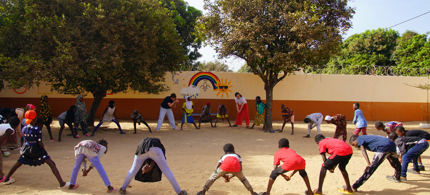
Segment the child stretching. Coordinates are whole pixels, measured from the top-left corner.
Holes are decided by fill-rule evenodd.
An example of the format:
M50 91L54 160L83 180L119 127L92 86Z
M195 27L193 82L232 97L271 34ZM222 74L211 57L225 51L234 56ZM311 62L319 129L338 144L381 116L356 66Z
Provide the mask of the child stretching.
M345 142L338 139L332 138L326 138L321 134L315 135L315 141L319 147L319 150L323 160L323 165L321 168L319 180L319 184L317 189L313 191L316 194L322 194L322 188L326 173L328 169L332 174L337 165L339 165L339 170L340 170L345 181L346 186L343 188L337 191L348 194L353 194L353 191L351 187L349 178L348 174L346 170L346 166L349 162L352 156L353 152L352 148ZM330 155L328 159L326 157L326 153L329 153Z
M405 181L407 180L406 177L406 173L407 171L411 172L415 174L420 174L420 169L418 165L418 157L429 148L429 144L425 138L417 137L397 137L397 135L394 131L389 134L390 139L395 142L400 151L400 157L402 165L401 174L401 179ZM412 160L413 164L413 169L407 169L409 164Z
M182 122L180 130L182 130L184 123L190 123L194 124L194 125L196 129L200 129L200 128L196 126L195 122L192 115L193 111L193 102L192 102L190 97L188 95L186 98L186 103L185 101L182 107L183 112L184 111L183 115Z
M62 131L64 130L65 126L66 123L71 131L71 135L75 138L80 138L79 134L78 136L76 131L77 130L73 128L73 124L75 121L75 117L76 107L74 106L70 106L69 110L64 112L63 113L59 115L58 119L60 126L58 142L61 142Z
M379 121L380 122L375 123L375 127L377 130L381 130L387 134L388 135L395 130L395 128L399 126L403 126L404 125L400 122L394 121L388 122L384 124L383 123Z
M108 193L114 192L118 190L112 186L103 167L100 161L100 157L107 152L108 148L108 143L104 140L100 140L98 143L94 141L90 140L84 140L74 147L75 155L75 164L72 172L69 189L75 189L80 186L76 183L77 176L82 163L85 157L91 162L91 165L95 167L103 181L105 185L108 189ZM89 170L84 171L84 173L88 174Z
M251 128L249 129L253 129L255 125L260 126L258 125L263 124L263 130L265 130L265 119L264 110L266 109L266 105L262 102L260 96L257 96L255 100L256 100L256 114L254 122Z
M52 114L50 106L48 103L49 99L48 96L44 95L41 96L40 114L40 115L44 122L44 124L46 127L48 131L48 133L50 137L50 141L58 141L53 138L50 125L52 122Z
M315 126L317 128L318 134L321 134L321 129L320 127L323 119L323 115L320 113L315 113L308 115L304 120L305 123L308 123L308 128L307 135L303 137L307 138L311 138L310 137L311 128L312 130Z
M115 113L116 111L115 103L112 99L110 102L109 100L109 105L106 107L104 111L101 119L99 123L94 129L91 135L92 136L94 136L94 134L101 125L105 122L109 122L113 121L118 127L120 131L120 134L125 134L121 129L121 127L118 120L117 121Z
M338 138L341 136L343 136L343 141L345 142L347 138L347 127L346 118L345 116L341 114L337 114L332 117L328 115L325 117L325 121L330 124L330 123L335 125L336 127L335 134L333 138Z
M63 181L54 161L50 157L46 151L43 144L42 139L42 135L43 119L39 118L35 120L37 115L35 111L30 110L25 113L25 115L27 126L22 129L23 135L25 142L21 151L21 156L15 164L11 169L6 177L3 184L8 185L16 181L14 179L10 178L17 169L23 165L36 166L44 164L46 162L50 167L52 171L59 183L60 187L66 187L70 184Z
M213 127L214 127L212 123L211 108L211 104L210 102L206 102L208 103L202 108L201 115L199 121L199 125L198 129L200 129L201 123L204 122L210 122L212 128Z
M291 123L292 131L291 135L294 135L294 111L291 109L282 104L281 107L281 111L283 120L284 120L283 124L282 129L279 130L279 132L283 132L284 127L287 122L289 122Z
M430 140L430 135L428 132L421 130L405 130L403 126L400 126L395 128L395 131L398 136L403 137L407 136L410 137L420 137L426 139L428 143ZM425 167L423 166L421 156L419 156L418 159L418 164L420 171L425 171Z
M152 133L151 129L147 123L145 121L141 115L137 110L134 110L132 114L131 115L132 121L133 119L134 127L134 134L136 134L136 123L138 123L140 125L141 122L147 126L149 130L150 133Z
M12 117L10 120L9 124L0 124L0 143L4 142L2 141L14 134L20 122L18 118L16 117ZM1 176L0 183L5 181L6 177L4 176L3 169L3 155L0 155L0 174ZM10 180L14 180L12 179L10 178Z
M260 195L269 195L274 182L280 174L288 182L297 171L303 179L307 187L305 194L312 195L314 194L311 189L310 183L307 174L305 170L306 165L306 161L299 155L293 150L289 148L289 142L287 138L283 138L279 140L278 145L279 150L275 153L274 160L274 169L271 173L266 192L260 193ZM283 173L285 173L289 171L294 171L288 176ZM281 161L284 163L279 167Z
M244 185L252 195L257 195L257 193L253 191L252 187L242 172L242 162L241 157L237 154L235 153L234 146L229 143L224 145L223 149L225 153L218 162L217 167L216 165L215 170L209 178L204 187L202 191L198 192L197 195L204 195L218 178L222 177L226 178L225 179L227 183L231 177L227 176L227 174L232 174L233 176L232 177L236 176Z
M218 122L218 119L220 119L224 120L224 117L228 122L230 127L232 126L228 118L228 115L226 106L224 104L220 104L222 105L219 105L218 109L217 116L215 123L213 127L216 127L216 123Z
M365 118L364 117L363 112L359 109L360 105L357 101L356 103L353 104L354 113L353 124L357 125L356 126L356 130L354 131L354 135L359 135L360 131L362 132L362 135L367 135L366 131L367 129L367 122Z
M87 170L87 161L90 161L85 156L82 162L82 176L87 176L90 171L94 168L94 165L91 163ZM99 140L97 143L105 147L106 147L106 150L101 149L97 154L99 161L103 154L105 154L107 151L107 141L102 139L103 140Z
M366 135L360 136L354 135L349 140L351 145L357 148L361 147L363 155L368 165L366 167L362 176L354 183L352 187L354 191L357 191L359 187L363 185L372 175L383 161L387 158L392 167L395 169L395 174L392 176L386 176L387 179L394 182L400 182L401 165L398 159L396 151L396 146L394 142L387 138L381 136L371 135ZM372 164L370 162L366 150L376 152L373 158Z

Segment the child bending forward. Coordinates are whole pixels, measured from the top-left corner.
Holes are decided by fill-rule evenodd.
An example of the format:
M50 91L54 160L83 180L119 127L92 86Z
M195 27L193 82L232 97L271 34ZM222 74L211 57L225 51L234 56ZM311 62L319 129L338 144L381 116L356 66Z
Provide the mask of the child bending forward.
M314 194L311 189L309 180L307 174L305 170L306 164L305 160L300 156L293 150L289 148L289 141L285 138L281 138L278 143L279 150L275 153L274 160L274 169L270 175L270 177L267 188L267 192L259 193L262 195L269 195L274 182L279 175L283 176L288 182L294 174L298 171L300 175L303 179L307 187L307 191L305 193L310 195ZM294 171L290 176L283 174L289 171ZM281 161L284 163L279 167Z
M202 191L198 192L197 195L204 195L218 178L222 177L226 178L227 183L231 177L228 177L227 174L232 174L232 175L237 177L251 193L252 195L256 195L258 194L253 191L252 187L248 181L245 177L242 172L242 161L240 156L239 155L235 153L234 146L229 143L223 146L223 148L225 153L218 162L214 172L209 178L204 187Z

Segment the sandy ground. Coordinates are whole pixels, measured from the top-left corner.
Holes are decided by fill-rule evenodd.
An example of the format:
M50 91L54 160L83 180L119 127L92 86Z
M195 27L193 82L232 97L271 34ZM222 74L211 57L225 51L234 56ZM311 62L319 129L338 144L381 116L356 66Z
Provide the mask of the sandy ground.
M133 161L135 150L141 139L148 137L160 138L166 149L167 161L181 188L187 190L189 194L195 194L201 190L223 153L222 146L227 143L233 143L237 152L243 158L243 172L256 192L262 192L266 190L268 179L273 166L273 155L278 150L277 145L279 139L284 137L290 140L290 147L307 160L306 170L309 175L312 189L317 187L320 168L322 161L313 138L316 134L316 130L312 130L311 138L302 138L306 133L307 125L301 122L295 124L295 135L290 135L291 128L288 124L283 133L262 133L261 126L252 130L245 129L244 126L236 128L229 128L227 123L219 123L217 128L211 128L208 124L202 125L202 129L197 130L190 124L184 125L184 131L173 132L166 122L160 133L150 133L143 125L139 126L137 135L132 133L133 125L130 121L121 121L121 125L125 130L127 134L121 136L114 123L106 125L97 132L93 140L106 139L109 143L108 152L102 157L101 161L113 186L120 188ZM47 165L35 167L23 166L13 175L17 182L8 186L0 185L0 194L106 194L106 188L95 169L86 177L79 176L77 182L81 185L77 190L58 189L58 183ZM368 181L359 190L359 194L429 194L430 188L430 171L424 171L421 175L408 174L408 182L396 184L385 179L386 175L391 175L395 172L386 160ZM79 141L89 138L85 137L74 139L63 135L63 142L49 142L48 135L44 130L44 143L47 151L56 164L64 180L69 182L74 162L74 153L73 148ZM157 183L143 183L133 180L127 190L128 194L176 194L167 179L163 176L162 181ZM303 194L306 188L302 179L297 173L288 183L280 176L273 186L272 194L279 195ZM223 179L218 179L207 194L214 195L248 194L247 190L237 178L233 178L230 183L224 183ZM360 150L354 149L354 154L347 168L352 183L360 177L366 165ZM323 190L324 194L341 194L336 190L344 185L344 181L339 170L332 174L328 173L325 181ZM19 157L19 151L15 150L10 157L4 158L3 168L5 175ZM334 126L330 124L322 124L322 133L326 136L334 136ZM423 156L424 165L430 170L430 152L426 151ZM369 122L368 134L384 135L373 128L374 122ZM409 122L404 124L407 129L418 129L418 122ZM57 139L59 126L57 121L53 121L53 134ZM348 136L352 135L355 126L348 122ZM274 128L280 128L282 124L279 120L274 124ZM156 121L149 121L151 128L155 129ZM71 132L66 128L65 133ZM371 151L368 156L373 156Z

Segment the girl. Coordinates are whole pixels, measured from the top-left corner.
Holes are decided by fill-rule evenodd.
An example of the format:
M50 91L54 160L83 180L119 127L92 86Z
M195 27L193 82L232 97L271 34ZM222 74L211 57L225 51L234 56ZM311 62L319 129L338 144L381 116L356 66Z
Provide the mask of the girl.
M116 110L115 103L112 99L110 102L109 100L109 104L104 111L101 119L99 123L94 129L91 135L92 136L94 136L94 134L99 127L105 122L109 122L113 121L118 127L120 131L120 134L125 134L121 129L119 122L116 118L115 112Z
M244 118L245 116L246 128L249 128L249 121L248 106L247 102L243 96L238 92L236 92L235 95L235 100L237 111L237 118L235 123L233 126L233 127L237 127L238 125L242 125L243 116Z
M84 159L87 158L91 163L91 165L95 167L103 181L109 190L106 192L111 193L118 190L112 186L102 165L99 160L101 156L107 152L108 148L108 143L104 140L100 140L98 143L94 141L90 140L84 140L74 147L75 155L75 164L72 172L70 184L69 189L75 189L80 186L76 183L77 176L79 172L80 167ZM83 172L87 174L88 174L89 170Z
M79 126L80 124L84 135L89 136L90 136L87 129L87 123L86 125L87 115L87 110L85 102L83 100L83 96L81 95L80 94L77 98L77 103L76 101L75 106L77 109L75 116L75 127L77 132Z
M140 171L146 172L150 170L147 169L150 168L156 163L163 173L167 178L178 195L185 195L188 193L184 190L181 190L173 174L169 168L166 161L165 154L165 149L161 142L158 138L146 138L141 141L136 150L133 164L127 175L125 180L120 190L121 195L126 193L126 189L131 181L136 175ZM153 163L149 165L142 166L147 159L152 159Z
M46 127L48 131L48 133L50 137L50 141L57 141L53 138L50 125L52 122L52 114L50 106L48 103L48 96L44 95L42 95L41 98L40 115L44 122L44 124Z
M182 130L184 123L190 123L194 124L194 125L196 129L201 129L196 126L196 125L192 115L193 111L193 102L192 102L190 97L187 94L186 100L187 101L183 103L182 109L184 112L182 120L182 122L180 130Z
M15 181L14 179L10 178L15 171L24 164L24 165L35 166L41 165L46 162L50 167L53 173L57 179L59 183L60 187L65 187L69 185L69 184L63 181L59 172L54 162L50 158L44 147L42 140L42 134L43 120L40 118L35 120L37 115L35 111L29 109L25 114L27 126L23 130L23 134L25 143L21 150L21 156L9 172L4 182L5 185L9 185Z
M221 118L223 121L225 117L226 120L227 119L228 122L230 127L232 126L228 118L227 110L225 105L223 104L221 104L218 108L217 117L215 123L213 127L216 127L216 123L217 123L219 118Z
M257 96L255 100L256 100L256 113L255 120L251 128L249 129L253 129L255 125L260 126L258 125L263 124L263 130L265 130L265 119L264 110L266 109L266 105L263 103L262 102L260 96Z
M7 138L14 134L20 122L18 118L16 117L12 117L9 124L0 124L0 143ZM5 181L6 177L4 175L2 170L3 166L3 155L0 155L0 177L1 175L0 183ZM11 177L10 179L12 179Z
M66 124L68 125L70 130L71 130L71 135L75 138L80 138L80 137L77 133L73 127L73 123L75 120L75 114L76 110L77 110L75 106L71 106L69 110L64 112L63 113L59 115L58 119L60 126L60 128L58 142L61 142L61 138L62 132L65 127L65 123Z
M292 131L291 135L295 134L294 133L294 111L291 109L282 104L281 107L281 111L283 120L284 120L283 124L282 129L278 130L279 132L283 132L284 127L287 122L289 122L291 123Z
M134 123L134 134L136 134L136 123L138 123L140 125L141 122L147 126L149 130L150 133L152 133L151 129L147 123L145 121L141 115L137 110L134 110L132 114L131 113L131 117Z

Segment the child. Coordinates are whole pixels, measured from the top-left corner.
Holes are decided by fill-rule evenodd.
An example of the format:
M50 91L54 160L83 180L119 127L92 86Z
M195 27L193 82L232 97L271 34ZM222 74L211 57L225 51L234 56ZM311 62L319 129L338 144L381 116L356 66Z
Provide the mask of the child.
M279 132L283 132L284 127L287 122L289 122L291 123L292 131L291 135L294 135L294 111L291 109L282 104L281 107L281 111L283 120L284 120L282 128Z
M318 188L313 192L316 194L322 194L322 188L324 180L326 175L326 171L329 170L332 174L337 165L339 165L339 169L341 172L346 184L345 188L339 189L338 191L343 193L352 194L353 192L350 183L348 174L346 170L346 166L349 162L352 156L353 152L352 148L345 142L338 139L332 138L326 138L321 134L315 135L315 141L319 147L320 153L324 162L321 168ZM326 157L326 153L329 153L330 155L328 159Z
M88 168L87 170L87 161L89 161L88 158L84 157L83 161L82 162L82 176L87 176L90 171L94 168L94 164L93 166L92 162ZM99 144L107 148L107 141L103 139L101 140L99 140L98 143ZM104 154L108 151L104 150L100 150L97 154L97 155L99 159L99 161L103 154Z
M303 137L308 138L310 138L310 132L312 128L317 127L318 134L321 134L321 131L320 126L322 122L323 118L323 115L320 113L315 113L308 115L304 120L305 123L308 123L308 128L307 135Z
M212 128L213 127L214 127L212 123L211 108L211 104L210 102L206 102L208 103L202 108L201 115L199 121L199 128L200 130L201 123L204 122L210 122Z
M151 129L147 123L145 121L141 115L137 110L134 110L132 114L131 115L132 121L133 119L134 127L134 134L136 134L136 123L138 123L140 125L141 122L147 126L149 130L150 133L152 133Z
M12 117L9 124L0 124L0 143L4 142L2 141L14 134L20 122L18 118L16 117ZM3 169L3 155L0 155L0 172L1 176L0 183L5 181L6 177L4 176ZM10 180L13 180L11 177Z
M106 107L104 111L101 119L99 123L94 129L91 135L92 136L94 136L94 134L101 125L105 122L109 122L113 121L118 127L120 131L120 134L125 134L121 129L121 127L118 120L116 118L116 114L115 116L116 110L115 103L112 99L110 102L109 100L109 105Z
M381 136L371 135L364 135L360 136L354 135L349 140L351 145L357 148L361 147L363 155L368 165L366 167L363 175L354 183L352 187L354 191L357 191L360 186L364 184L371 176L381 164L387 158L391 165L395 170L395 174L392 176L386 176L387 179L394 182L400 182L401 165L398 159L396 151L396 146L394 142L387 138ZM371 164L370 162L366 150L372 151L377 153L373 156L373 160Z
M17 128L16 127L16 131L13 134L6 138L1 142L0 142L3 153L7 156L6 157L10 155L10 152L8 152L8 149L14 150L21 146L20 145L17 140L18 133L19 135L21 131ZM8 123L11 117L11 109L7 107L2 107L0 110L0 116L2 116L2 120L1 123L6 124L4 123Z
M198 192L197 195L204 195L218 178L223 177L225 178L227 182L228 182L231 177L226 179L228 173L233 175L232 177L236 176L244 185L251 193L251 195L257 195L257 193L253 191L252 187L242 172L242 161L240 155L236 154L234 148L235 147L231 144L229 143L224 145L223 149L225 153L218 162L217 167L216 165L215 170L209 178L204 187L202 191Z
M59 183L60 187L66 187L70 184L63 181L54 161L50 157L46 151L44 145L42 141L42 135L43 119L39 118L35 120L37 115L35 111L30 110L25 113L25 115L27 126L22 130L25 142L24 146L21 150L21 156L9 172L3 184L7 185L12 184L16 180L10 178L17 169L23 165L36 166L44 164L46 162L50 167L52 171Z
M427 142L430 141L430 135L428 132L421 130L410 130L406 131L403 126L399 126L395 128L395 131L398 136L403 137L407 136L410 137L419 137L423 138L427 140ZM418 164L420 171L425 171L425 167L423 166L421 156L419 156L418 159Z
M91 162L91 165L95 167L103 181L105 185L108 189L107 193L111 193L118 190L116 188L112 187L105 171L100 161L100 157L107 152L108 148L108 143L104 140L100 140L98 143L94 141L90 140L84 140L74 147L75 155L75 164L72 172L69 189L75 189L79 187L76 183L77 176L82 163L85 157ZM88 175L89 170L87 171L82 171Z
M76 131L73 127L73 124L75 120L75 116L76 108L75 106L70 106L69 110L64 112L63 113L59 115L58 119L60 126L58 142L61 142L62 131L64 130L65 126L66 123L71 131L71 135L74 137L72 138L80 138L79 134L78 136Z
M375 127L377 130L381 130L387 134L388 135L391 133L389 132L393 132L395 128L399 126L403 126L404 125L400 122L394 121L388 122L384 125L383 123L379 121L380 122L375 123Z
M299 155L293 150L289 148L289 142L287 138L283 138L279 140L278 145L279 150L275 153L274 160L274 169L271 173L266 192L260 193L260 195L269 195L274 182L280 174L288 182L297 171L303 179L307 187L306 194L310 195L314 194L311 189L310 183L305 169L306 165L306 161ZM289 171L294 171L288 176L283 173L285 173ZM281 161L284 163L280 166L279 166Z
M341 136L343 136L343 141L345 142L347 138L347 127L346 118L345 116L341 114L337 114L332 117L328 115L325 117L325 121L330 124L330 123L336 125L336 128L335 133L333 138L337 138L337 139Z
M409 171L415 174L419 174L420 170L418 164L418 157L429 148L429 145L426 139L419 137L398 137L396 133L394 132L390 132L389 137L392 141L394 141L399 149L400 153L400 157L398 158L402 159L401 181L402 180L406 181L406 172ZM413 164L413 169L407 169L409 164L412 160Z
M185 190L181 190L177 182L166 161L165 154L165 149L161 141L157 138L145 138L139 144L135 153L134 160L133 164L127 175L123 184L120 190L121 195L126 193L126 189L129 185L131 181L136 175L141 170L145 172L148 171L148 167L143 167L143 170L142 170L142 166L148 158L154 161L168 180L178 195L187 195L187 192Z
M363 112L359 109L360 105L357 102L353 104L354 113L353 124L357 125L356 126L356 130L354 131L354 135L359 135L360 131L362 132L362 135L367 135L366 131L367 127L367 122L365 118L364 117Z
M52 122L52 114L50 106L48 103L49 97L45 95L42 95L41 98L40 115L41 116L48 131L48 133L50 137L50 141L58 141L53 138L50 125Z
M257 96L255 100L256 100L256 113L255 120L251 128L249 129L253 129L255 125L260 126L258 125L263 124L263 130L265 130L265 119L264 110L266 109L266 105L262 102L260 96Z
M216 127L216 123L218 122L218 119L220 119L224 120L224 118L228 121L229 125L230 128L232 126L228 118L228 115L226 106L224 104L220 104L222 105L219 105L218 109L217 116L215 123L213 127Z
M75 108L76 106L77 110L75 114L75 124L76 132L77 132L79 125L80 125L84 135L89 136L90 136L87 129L87 122L86 124L87 116L87 110L85 102L83 100L83 96L78 94L77 101L75 104Z
M190 97L188 95L186 98L186 102L183 103L182 109L184 112L182 120L182 122L180 130L182 130L184 123L190 123L194 124L194 125L196 129L200 129L201 128L197 127L195 123L192 115L193 111L193 102L192 102Z

